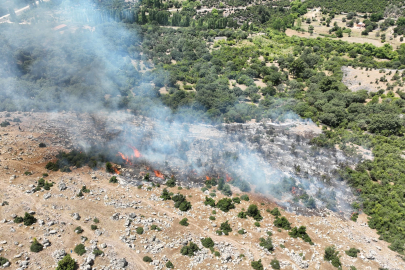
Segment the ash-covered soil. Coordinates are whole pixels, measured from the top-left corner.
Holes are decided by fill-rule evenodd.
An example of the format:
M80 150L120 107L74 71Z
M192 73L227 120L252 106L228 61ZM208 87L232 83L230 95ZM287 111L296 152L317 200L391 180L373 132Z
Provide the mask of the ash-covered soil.
M10 126L0 128L0 172L1 202L8 202L0 206L0 256L10 260L10 269L53 269L65 252L70 254L82 269L165 269L166 260L170 260L176 269L251 269L251 261L261 259L265 269L271 269L270 262L274 257L280 261L283 269L336 269L323 259L325 246L336 245L345 270L353 265L359 269L377 269L381 267L392 269L405 269L405 263L390 250L387 243L379 240L377 233L366 225L367 217L362 213L357 222L342 219L340 215L321 208L316 215L307 216L281 210L282 214L295 226L306 226L308 234L315 244L311 245L298 238L294 239L284 230L280 230L273 225L274 217L266 211L277 206L273 201L260 194L245 193L232 186L233 197L248 194L251 201L243 201L227 213L203 204L206 195L197 187L186 188L192 183L183 178L176 187L167 188L170 192L183 194L192 205L192 209L187 212L182 212L174 207L173 201L163 201L159 197L166 186L152 187L152 182L143 182L142 188L125 183L109 183L112 174L106 173L103 167L95 171L87 167L77 169L72 166L72 172L67 173L48 171L44 167L61 150L68 150L80 144L86 148L93 142L103 145L120 136L120 129L97 123L98 129L94 128L95 119L90 116L73 114L15 113L8 115L1 113L0 120L20 118L21 122L11 122ZM250 204L257 204L263 217L258 228L252 218L241 219L236 216L243 209L247 209ZM33 225L26 226L12 222L15 215L22 216L31 210L37 220ZM201 248L194 257L182 256L180 249L191 240ZM272 232L274 251L270 253L259 246L260 238L267 238L267 232ZM32 191L44 173L50 174L44 179L55 184L49 190ZM218 257L202 246L200 238L211 237L215 244L214 249L220 253ZM227 236L218 236L215 232L227 219L233 231ZM30 252L30 246L34 238L47 247L39 253ZM86 246L86 253L81 256L70 252L81 242ZM344 251L352 247L360 249L357 259L347 256ZM76 197L84 184L91 191L82 197ZM178 223L184 217L188 218L189 226L183 226ZM105 253L101 256L95 257L92 252L97 248ZM144 256L150 256L154 262L148 263L143 261ZM144 227L144 234L137 234L136 227ZM215 201L225 197L217 190ZM79 225L84 231L80 235L74 231ZM130 179L140 181L140 175L131 175ZM237 232L242 228L247 232L242 235ZM47 147L40 148L38 143L45 143ZM91 230L91 225L98 225L96 230ZM160 230L152 230L152 225L156 225ZM200 127L200 135L207 133ZM209 216L214 216L216 220L210 220ZM109 134L107 138L99 134ZM93 222L96 217L100 223Z

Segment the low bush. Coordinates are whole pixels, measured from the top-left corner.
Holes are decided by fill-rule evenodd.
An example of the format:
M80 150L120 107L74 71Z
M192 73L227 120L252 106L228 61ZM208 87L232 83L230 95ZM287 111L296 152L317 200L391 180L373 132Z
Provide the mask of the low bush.
M277 218L277 217L281 216L281 214L278 208L277 207L270 211L271 214Z
M170 269L174 268L174 266L171 261L169 261L166 263L166 267Z
M240 199L245 201L249 201L250 200L248 195L244 194L245 195L240 196Z
M233 231L232 230L232 229L228 222L228 221L223 222L225 223L221 223L220 230L226 235L230 234L228 233Z
M137 227L136 230L137 234L143 234L144 230L143 227Z
M68 253L67 255L65 255L63 259L58 262L58 266L57 266L56 270L75 270L76 268L76 262L73 258L72 259Z
M109 181L109 183L118 183L118 180L116 176L112 176Z
M79 255L82 256L85 252L86 254L85 246L82 244L78 244L80 245L76 245L75 249L74 247L74 252Z
M258 239L260 240L260 244L258 244L262 247L263 247L267 250L271 252L275 249L274 248L273 246L271 237L270 237L265 238L267 239L263 238Z
M273 269L281 269L279 261L277 259L273 259L270 263L270 264Z
M30 251L33 252L37 253L43 250L43 245L38 242L36 238L34 238L34 240L30 247Z
M195 243L191 242L190 241L189 245L185 246L182 247L181 251L180 251L182 255L190 256L190 257L195 255L195 252L199 251L199 249L197 245Z
M77 227L76 227L74 231L78 234L81 234L84 230L79 226Z
M213 216L210 216L209 219L211 220L215 220L217 219Z
M278 216L274 222L274 225L279 228L282 228L286 230L290 230L291 229L291 225L289 221L284 217L279 218Z
M327 261L331 262L332 265L336 267L341 267L340 257L338 256L339 252L337 250L336 252L335 246L330 246L325 248L324 260Z
M357 254L360 253L360 250L355 248L350 248L349 250L345 251L346 254L351 257L357 257Z
M184 218L178 223L183 226L188 226L189 225L188 220L187 218Z
M239 197L236 197L232 198L232 201L235 203L240 204L241 203L241 199Z
M167 187L173 187L177 184L174 182L176 182L175 178L173 177L167 181L166 184Z
M206 248L209 248L214 247L215 244L214 243L212 239L208 237L209 238L205 238L201 239L201 241L202 245Z
M94 248L93 254L97 257L98 256L102 256L100 255L104 254L104 252L96 248L95 250Z
M224 198L220 200L219 200L216 206L218 208L225 212L227 212L232 209L235 209L235 205L233 204L231 199L229 198Z
M97 225L91 225L91 230L97 230Z
M151 258L148 256L144 256L143 259L144 262L152 262L153 261L152 258Z
M205 200L204 205L208 205L212 207L215 207L216 205L215 200L211 198L207 197L205 197Z
M252 268L256 270L263 270L264 268L263 269L263 264L261 263L261 259L257 260L259 261L252 261L251 264Z

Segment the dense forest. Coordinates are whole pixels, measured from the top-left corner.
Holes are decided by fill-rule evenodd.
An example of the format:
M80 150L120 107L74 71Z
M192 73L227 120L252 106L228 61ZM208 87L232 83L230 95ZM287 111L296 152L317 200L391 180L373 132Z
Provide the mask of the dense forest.
M278 122L296 115L314 120L325 131L311 142L316 147L339 147L348 155L356 155L354 144L373 151L374 159L361 162L353 169L343 163L337 176L352 186L359 198L355 208L370 215L369 226L378 230L381 238L391 243L391 249L403 254L405 247L405 161L402 154L405 149L404 129L405 93L397 90L405 82L405 44L395 48L388 44L380 47L369 44L348 43L337 38L304 38L287 36L283 31L296 27L297 18L304 16L308 8L322 6L326 15L332 16L337 12L381 12L389 4L396 4L400 1L324 1L320 0L259 2L237 0L218 3L211 1L174 1L148 0L133 4L129 2L105 0L86 5L78 4L67 11L63 0L42 3L25 14L14 18L16 22L24 20L32 24L0 24L0 31L5 38L0 39L0 82L2 86L0 110L17 111L128 109L135 114L149 114L162 103L185 121L243 122L268 118ZM360 91L352 92L342 82L344 65L365 69L390 69L395 75L387 88L376 92ZM36 15L51 8L62 10L57 22ZM63 23L75 26L75 31L56 32L53 27ZM405 18L398 18L394 23L399 34L403 34ZM224 7L246 7L225 15ZM203 6L216 8L203 12L196 12ZM77 25L95 27L92 31ZM376 15L377 22L383 19Z

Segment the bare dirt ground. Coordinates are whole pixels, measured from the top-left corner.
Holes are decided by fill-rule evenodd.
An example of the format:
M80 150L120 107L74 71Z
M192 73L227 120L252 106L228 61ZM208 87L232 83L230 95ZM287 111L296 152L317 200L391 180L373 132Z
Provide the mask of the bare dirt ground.
M367 90L371 92L376 92L382 89L386 94L388 85L394 86L393 91L403 91L405 88L401 82L403 79L393 80L394 75L398 72L398 76L400 76L401 78L402 70L378 69L369 69L369 70L358 68L347 67L343 67L342 69L344 73L343 78L343 82L351 91ZM398 94L394 93L396 97L399 97Z
M405 263L390 250L387 243L378 240L378 234L366 225L367 217L362 213L357 222L342 220L338 214L328 211L320 211L319 215L301 216L282 210L282 214L295 226L306 226L308 233L315 245L311 246L300 239L291 238L286 230L280 230L273 225L274 217L265 210L277 207L271 200L250 193L250 202L243 201L227 213L203 204L206 194L195 188L167 188L171 192L184 194L193 206L189 212L182 212L173 207L173 201L163 201L159 199L164 187L151 187L151 182L145 182L141 189L129 185L108 183L111 175L101 168L95 172L86 166L68 173L46 171L45 164L60 150L66 149L65 143L58 132L43 128L44 122L50 119L63 119L62 114L16 113L6 117L4 113L0 113L0 121L18 117L23 121L0 129L0 169L1 173L0 184L1 192L0 201L9 203L0 207L1 230L0 235L0 255L10 260L10 269L24 268L33 269L54 269L57 264L52 254L57 250L65 250L82 266L96 246L105 254L94 259L93 269L118 269L114 259L125 258L128 263L126 269L165 269L164 265L167 260L171 261L176 269L251 269L251 261L261 259L265 269L271 269L269 263L274 257L281 261L282 269L336 269L323 260L324 248L334 244L339 252L344 270L353 265L360 269L377 269L382 266L391 269L405 269ZM253 218L239 219L236 214L251 204L257 204L264 218L260 223L260 227L255 227ZM13 223L13 214L21 216L33 210L38 221L31 226ZM56 183L49 191L45 190L30 192L43 173L49 173L45 180ZM180 255L180 250L190 239L202 249L193 257ZM267 237L266 232L272 232L272 238L275 249L271 254L258 245L260 237ZM52 245L38 253L30 252L30 246L35 236L41 244L46 237ZM214 250L221 252L218 258L208 249L201 246L200 237L211 237L215 243ZM223 221L228 220L233 230L228 236L218 236L215 232ZM70 251L82 241L88 250L82 257ZM348 257L343 251L355 246L361 251L357 258ZM84 184L89 190L82 198L76 196ZM101 220L96 231L90 229L95 217ZM181 226L178 221L188 217L189 227ZM134 231L140 225L146 231L140 235ZM155 260L149 264L142 260L145 255ZM81 235L74 232L79 225L85 230ZM243 194L237 189L233 188L234 197ZM215 201L224 197L220 192L216 192ZM162 231L151 230L151 224L157 225ZM248 233L241 235L237 232L241 227ZM38 148L40 142L46 143L47 147ZM73 213L79 213L80 219L74 219ZM61 183L65 183L66 189L61 189ZM216 216L212 222L209 216ZM89 238L83 242L83 236Z
M321 35L329 35L329 29L334 26L335 21L339 27L346 27L346 22L342 22L342 19L347 15L337 15L331 20L330 27L324 26L320 20L323 17L328 17L320 12L320 8L316 8L318 9L309 10L307 14L303 16L301 28L307 32L299 32L295 30L289 29L286 30L286 34L289 36L296 36L310 38L324 37ZM377 29L373 31L367 36L361 35L361 32L365 29L355 26L351 28L351 37L346 33L344 33L342 38L338 39L348 42L355 43L369 43L378 47L382 46L386 43L391 44L395 48L401 44L400 40L400 36L394 38L393 34L393 27L389 27L386 31L381 31ZM376 36L377 33L381 34L386 33L386 42L382 43L380 37ZM310 25L314 26L314 32L311 36L308 32L308 28ZM316 21L311 21L311 24L307 24L305 21L306 18L314 19L315 17ZM359 17L360 21L363 21L363 18Z

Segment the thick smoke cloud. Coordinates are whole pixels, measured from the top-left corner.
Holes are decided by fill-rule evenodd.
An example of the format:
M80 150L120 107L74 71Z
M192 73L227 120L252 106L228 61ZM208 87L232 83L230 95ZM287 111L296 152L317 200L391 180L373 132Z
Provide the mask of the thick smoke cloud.
M295 188L299 194L314 198L308 205L342 210L347 209L347 200L353 197L348 189L332 178L331 184L326 185L319 172L330 175L340 162L344 162L346 158L323 152L317 156L325 159L329 166L313 169L317 162L316 154L306 162L302 157L295 162L296 156L280 147L280 152L272 152L271 144L265 133L271 125L264 127L257 124L237 129L233 134L227 131L228 126L211 126L193 118L193 112L188 111L190 116L185 122L186 113L180 109L178 114L173 113L156 99L157 94L153 87L143 80L142 74L136 70L131 62L131 54L137 54L135 45L141 41L134 30L105 18L105 14L99 12L91 1L63 1L60 5L55 6L53 2L43 4L38 8L43 16L32 20L27 25L13 24L4 24L0 26L1 35L0 78L2 86L0 92L1 102L0 109L9 111L20 110L52 111L59 112L64 110L83 111L99 114L107 124L107 130L120 129L122 134L108 144L123 153L133 150L128 146L134 146L141 152L143 160L161 167L162 171L193 172L196 178L206 176L231 177L241 189L248 190L247 183L255 187L255 190L271 197L288 206L294 196ZM126 107L140 115L145 115L147 118L121 113L110 113L110 111ZM296 174L292 166L299 162L307 174ZM302 152L309 151L308 140L295 148ZM259 143L248 141L259 132ZM89 142L79 140L78 144L88 148ZM277 133L275 139L285 138L285 134ZM188 181L187 174L180 180ZM291 118L298 119L292 112ZM114 151L110 156L117 156ZM128 47L133 48L130 53ZM61 29L55 29L59 25Z

